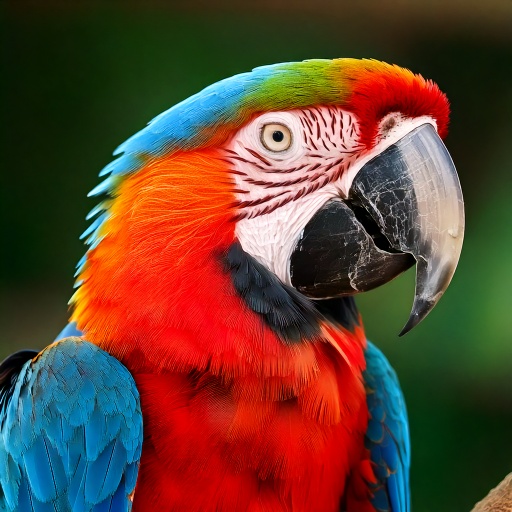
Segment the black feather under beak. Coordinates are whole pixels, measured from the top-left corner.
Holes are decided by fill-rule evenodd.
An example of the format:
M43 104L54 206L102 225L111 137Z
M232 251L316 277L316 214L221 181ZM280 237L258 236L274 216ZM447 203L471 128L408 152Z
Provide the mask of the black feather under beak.
M327 202L309 221L291 257L290 272L292 285L305 295L314 299L323 299L354 294L372 289L389 281L412 266L416 260L416 289L414 302L410 316L400 335L405 334L421 321L433 308L449 285L460 256L464 230L464 213L462 192L454 165L446 148L432 125L426 124L415 129L363 166L352 183L348 199L337 199Z

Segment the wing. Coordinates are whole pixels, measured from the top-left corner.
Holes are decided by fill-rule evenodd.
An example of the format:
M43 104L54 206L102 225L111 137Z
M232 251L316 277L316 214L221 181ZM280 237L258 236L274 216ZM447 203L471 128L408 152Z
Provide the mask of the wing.
M131 495L135 487L142 444L142 417L137 389L129 372L120 362L94 345L77 338L68 338L50 346L34 357L30 352L16 369L13 357L20 359L19 354L7 359L0 367L0 510L28 512L88 512L129 511L131 507Z
M370 451L376 477L378 482L372 490L374 494L372 503L378 512L409 512L410 508L409 476L410 460L410 445L407 415L405 403L396 374L383 354L369 341L365 354L367 366L364 377L367 394L367 402L370 416L365 441L367 447Z

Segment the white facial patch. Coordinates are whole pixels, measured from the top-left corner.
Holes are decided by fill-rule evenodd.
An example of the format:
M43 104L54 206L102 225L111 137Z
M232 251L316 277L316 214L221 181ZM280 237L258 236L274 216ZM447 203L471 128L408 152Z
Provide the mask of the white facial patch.
M287 284L291 284L290 275L290 257L305 226L317 211L328 201L340 196L340 192L334 184L329 184L318 190L293 201L288 202L269 213L250 218L245 218L238 221L235 233L244 250L250 254Z
M360 142L360 133L357 119L353 114L336 107L319 107L292 111L264 113L240 129L224 148L226 158L231 163L235 179L239 216L235 233L244 250L253 256L286 283L290 284L290 258L305 226L317 211L328 201L335 198L346 198L354 178L363 165L418 126L427 122L436 125L431 118L406 119L398 114L390 114L381 121L378 144L369 152Z

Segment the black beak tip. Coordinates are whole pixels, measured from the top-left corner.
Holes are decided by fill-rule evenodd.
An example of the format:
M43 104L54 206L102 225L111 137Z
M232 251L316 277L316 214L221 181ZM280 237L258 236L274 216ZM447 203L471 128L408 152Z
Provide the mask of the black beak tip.
M407 322L398 335L398 337L402 337L403 336L412 330L420 321L416 316L411 315L408 320Z
M430 300L417 297L415 299L408 321L400 332L398 336L401 337L408 333L426 317L434 307L439 299L440 295L434 300Z

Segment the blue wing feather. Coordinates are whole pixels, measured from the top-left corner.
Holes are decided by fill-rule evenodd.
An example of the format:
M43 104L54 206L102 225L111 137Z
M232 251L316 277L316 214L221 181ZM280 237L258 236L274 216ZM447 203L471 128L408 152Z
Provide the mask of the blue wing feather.
M404 400L396 374L383 354L369 341L365 354L367 366L364 377L367 394L367 403L370 416L365 441L367 447L370 451L377 482L373 489L373 504L378 512L409 512L410 508L409 474L410 462L410 446L407 413Z
M94 345L77 338L68 338L52 345L22 366L8 393L0 397L0 457L0 511L65 511L128 511L132 507L129 497L135 486L142 445L142 417L138 393L131 375L120 362ZM77 329L71 325L64 330Z

